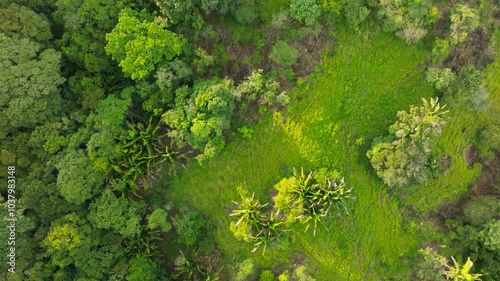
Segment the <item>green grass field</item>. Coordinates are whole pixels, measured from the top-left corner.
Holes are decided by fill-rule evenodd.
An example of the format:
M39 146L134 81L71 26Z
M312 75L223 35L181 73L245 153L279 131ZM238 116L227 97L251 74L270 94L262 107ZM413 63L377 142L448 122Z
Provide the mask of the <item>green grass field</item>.
M270 269L293 260L300 252L306 256L306 262L318 280L392 280L405 280L412 265L407 257L415 255L422 243L419 233L409 224L400 208L401 200L389 192L373 171L365 155L373 137L387 133L388 126L394 122L397 110L407 110L411 104L420 105L422 97L429 98L434 95L433 89L424 81L425 61L429 52L423 45L409 46L392 35L365 30L360 32L348 31L338 32L335 53L327 56L321 70L310 77L309 81L297 89L295 94L302 98L294 102L286 113L274 114L253 127L255 133L251 139L238 138L227 146L221 154L202 166L193 161L188 164L188 168L175 178L163 183L166 188L167 199L189 205L206 215L216 225L215 238L224 255L223 261L227 263L252 257L258 267ZM339 170L345 177L347 184L353 187L357 199L350 203L351 215L329 217L314 237L311 232L304 233L300 224L282 247L268 248L264 256L261 251L250 253L251 245L236 241L229 229L231 200L239 200L238 187L255 194L262 201L269 201L269 190L278 181L289 174L294 167L312 169L323 167ZM430 183L428 187L418 188L408 201L417 205L417 209L425 211L439 205L440 201L430 202L425 194L439 189L446 182L439 201L463 193L463 185L454 190L453 176L461 175L465 187L479 172L464 166L458 160L444 179ZM450 128L444 133L445 143L455 137L454 126L462 126L464 121L452 121ZM443 153L463 153L463 147L448 148L441 146ZM468 137L458 141L467 144Z

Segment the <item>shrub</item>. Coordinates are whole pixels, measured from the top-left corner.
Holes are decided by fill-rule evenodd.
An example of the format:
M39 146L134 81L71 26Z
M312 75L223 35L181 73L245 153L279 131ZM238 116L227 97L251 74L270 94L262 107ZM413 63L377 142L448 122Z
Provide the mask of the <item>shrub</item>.
M235 278L235 281L242 281L251 276L254 272L254 264L252 260L252 259L249 258L240 263L238 267L239 269Z
M446 89L453 83L456 78L456 75L448 68L438 69L440 68L429 68L426 75L427 82L431 83L436 89L441 91Z
M276 279L272 271L270 270L263 270L260 275L259 281L275 281Z
M255 1L253 0L237 0L233 7L232 13L235 18L238 22L242 24L246 24L250 23L255 20L258 16L257 7L256 9Z
M178 235L178 242L185 245L190 246L195 244L198 238L201 233L203 227L206 226L206 222L200 214L196 212L184 209L185 210L181 210L181 213L176 215L172 218L172 222L175 229Z
M500 220L493 220L486 224L485 229L480 232L480 235L484 244L487 249L494 251L499 251L500 249Z
M317 5L315 0L292 0L290 6L290 16L294 19L298 21L304 21L307 26L311 26L315 24L317 20L321 13L321 9L319 5Z
M451 33L450 37L453 44L464 42L467 38L468 33L474 29L479 26L479 18L478 11L465 5L461 4L458 4L453 7L450 17L451 21Z
M294 65L297 61L299 55L297 49L294 48L290 46L287 42L280 40L279 40L272 46L269 58L279 65L284 66L290 66Z
M463 209L465 219L467 222L475 226L482 226L494 217L500 215L500 200L494 197L486 196L481 196L477 197L473 197L465 206L464 211Z

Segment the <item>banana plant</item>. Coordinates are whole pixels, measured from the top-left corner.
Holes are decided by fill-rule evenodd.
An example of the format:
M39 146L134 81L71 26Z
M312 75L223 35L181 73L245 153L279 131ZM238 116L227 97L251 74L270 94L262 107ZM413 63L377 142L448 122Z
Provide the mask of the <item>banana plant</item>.
M175 151L171 144L165 143L168 138L166 132L162 133L159 123L153 123L153 119L150 118L147 126L141 123L127 123L127 130L123 130L117 141L119 143L116 148L117 154L121 155L117 162L112 164L112 172L115 173L115 177L123 178L127 182L131 189L135 194L143 185L138 183L140 178L149 177L153 177L159 170L160 165L167 162L169 167L169 173L177 167L177 160L181 157L180 153Z
M328 177L325 170L311 171L306 175L302 167L300 172L294 169L293 175L297 180L292 193L293 198L292 202L293 208L298 208L302 214L297 217L306 227L305 232L310 228L312 223L313 229L313 233L315 236L318 223L322 222L322 218L330 216L332 208L336 207L339 212L341 208L348 214L349 214L345 205L346 201L355 198L352 194L352 188L346 188L344 178L338 181L336 177L332 178ZM324 174L324 178L317 178L316 174Z

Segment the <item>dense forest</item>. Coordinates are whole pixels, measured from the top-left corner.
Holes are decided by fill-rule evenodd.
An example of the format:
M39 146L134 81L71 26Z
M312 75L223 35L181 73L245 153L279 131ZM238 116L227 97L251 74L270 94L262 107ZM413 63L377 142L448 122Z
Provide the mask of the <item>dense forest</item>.
M494 0L42 0L0 0L0 145L1 265L0 280L120 281L207 280L263 281L360 280L500 280L500 1Z

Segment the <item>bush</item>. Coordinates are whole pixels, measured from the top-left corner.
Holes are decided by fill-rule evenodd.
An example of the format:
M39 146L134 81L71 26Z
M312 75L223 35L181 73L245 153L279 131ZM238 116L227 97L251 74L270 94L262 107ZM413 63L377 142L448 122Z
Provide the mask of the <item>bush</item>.
M308 270L306 266L302 265L294 269L294 271L292 275L292 279L298 281L316 281L316 279L310 276L307 272Z
M255 20L258 16L256 5L254 0L237 0L233 7L232 13L235 18L239 23L244 24L248 24Z
M290 46L287 42L280 40L279 40L272 46L269 58L279 65L284 66L290 66L294 65L297 61L299 55L297 49L294 48Z
M451 23L450 30L451 28L451 33L450 37L453 44L464 42L467 38L468 33L474 29L479 26L479 18L478 11L465 5L458 4L453 7L451 15L450 14Z
M245 260L237 266L239 267L237 274L235 278L235 281L242 281L251 276L254 272L254 264L252 260L250 258Z
M494 251L499 251L500 249L500 220L493 220L486 224L485 229L480 232L480 234L482 241L487 249Z
M262 271L260 276L259 281L275 281L276 279L272 271L270 270L266 270Z
M466 221L471 224L475 226L482 226L494 217L500 215L500 200L494 197L486 196L481 196L477 197L473 197L465 206L464 211L464 216Z
M294 19L298 21L304 21L307 26L311 26L315 24L317 20L321 13L321 9L319 5L317 5L315 0L292 0L290 6L290 16Z
M201 234L202 228L206 226L206 222L200 214L196 212L184 209L178 214L172 218L172 222L176 231L178 235L178 242L185 245L190 246L195 244L200 234Z
M456 78L456 75L448 68L438 69L440 68L429 68L426 75L427 82L431 83L437 90L441 91L446 89L453 83Z

